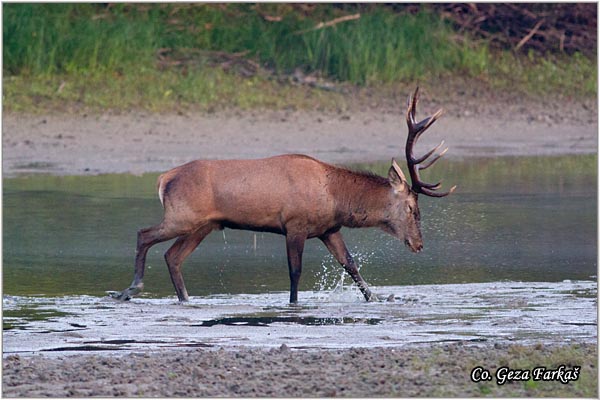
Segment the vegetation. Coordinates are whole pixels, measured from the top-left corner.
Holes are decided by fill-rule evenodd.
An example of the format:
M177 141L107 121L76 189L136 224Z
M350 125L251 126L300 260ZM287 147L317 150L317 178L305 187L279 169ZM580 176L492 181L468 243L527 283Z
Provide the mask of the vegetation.
M597 396L598 390L597 377L591 371L597 368L597 349L575 344L550 349L542 344L532 346L512 345L507 348L505 354L494 361L498 367L505 366L513 370L530 371L530 377L526 380L509 382L502 386L497 384L495 379L490 382L480 382L476 384L482 396L493 397L505 396L516 397L524 396L531 397L543 397L554 396L558 397L585 396ZM532 371L536 368L542 367L546 370L557 370L562 364L566 370L577 366L581 367L581 373L577 379L566 384L560 382L560 380L548 381L534 380ZM476 362L470 361L469 371L478 366Z
M172 4L148 5L126 4L5 4L3 17L4 105L8 110L32 110L65 104L77 107L169 109L196 107L207 110L227 105L245 108L258 107L329 107L336 103L336 92L316 90L307 85L291 85L306 82L293 77L311 75L314 79L335 82L335 86L370 87L419 81L431 85L453 77L470 78L490 87L542 93L553 92L593 96L596 92L596 61L577 52L573 55L529 53L525 55L489 47L489 43L456 32L452 25L431 8L423 6L414 12L400 12L387 6L369 7L363 11L350 5L246 4Z

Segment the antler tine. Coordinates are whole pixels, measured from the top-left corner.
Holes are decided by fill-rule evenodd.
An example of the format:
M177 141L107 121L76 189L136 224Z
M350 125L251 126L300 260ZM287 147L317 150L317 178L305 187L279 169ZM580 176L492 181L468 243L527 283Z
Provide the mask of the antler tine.
M409 155L412 163L417 164L422 162L441 146L441 145L426 155L417 159L414 158L412 151L422 133L428 128L443 114L444 110L440 109L431 116L417 123L415 121L415 106L418 100L414 97L409 103L409 110L407 114L407 122L409 129L407 144L407 156ZM415 91L415 96L418 94ZM410 150L410 155L408 151L408 150Z
M422 170L429 168L432 165L445 154L448 150L448 148L446 148L429 161L428 162L427 164L421 166L420 164L419 169Z
M422 129L425 130L435 122L444 112L444 110L440 108L430 117L427 119L427 123L423 127Z
M439 109L431 116L426 118L417 124L415 128L417 130L419 135L428 128L443 114L444 110L443 109Z
M441 186L442 181L441 180L435 184L423 183L421 185L421 189L425 188L426 189L436 190L440 188Z
M415 119L416 110L416 106L418 102L418 95L419 87L417 86L413 95L409 97L407 103L408 103L407 112L407 122L409 126L409 130L413 130L413 128L416 122Z
M427 160L443 146L444 141L434 148L419 158L415 158L413 154L413 150L416 143L421 134L428 128L443 114L443 110L440 109L430 116L417 123L415 118L416 112L416 106L418 102L419 89L417 86L413 95L409 97L406 118L409 131L405 150L408 167L412 182L412 187L415 192L434 197L443 197L448 195L456 189L454 185L448 192L442 193L434 192L441 187L441 181L435 184L426 183L421 181L419 174L419 170L426 169L432 165L447 152L448 148L445 149L428 161ZM419 165L426 161L426 165Z
M448 196L450 194L454 192L457 187L455 184L449 191L441 193L430 190L431 189L422 188L420 192L428 196L433 197L438 197L436 198Z
M429 157L440 148L443 146L444 142L442 139L442 142L434 148L421 157L412 161L414 161L414 163L419 164L426 160ZM446 151L447 151L447 149L442 152L442 153ZM421 169L425 169L426 167L425 168L421 168Z
M421 181L419 171L421 169L418 165L416 169L415 167L415 175L414 182L418 182L419 184L419 188L425 188L435 190L440 188L442 180L434 184L426 183Z

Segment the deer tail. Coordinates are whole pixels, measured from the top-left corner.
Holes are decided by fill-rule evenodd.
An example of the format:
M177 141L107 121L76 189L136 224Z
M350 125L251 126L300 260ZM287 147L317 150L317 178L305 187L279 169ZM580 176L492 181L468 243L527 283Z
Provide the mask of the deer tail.
M157 182L157 188L159 199L164 208L164 192L166 184L165 179L165 174L162 174L158 177Z

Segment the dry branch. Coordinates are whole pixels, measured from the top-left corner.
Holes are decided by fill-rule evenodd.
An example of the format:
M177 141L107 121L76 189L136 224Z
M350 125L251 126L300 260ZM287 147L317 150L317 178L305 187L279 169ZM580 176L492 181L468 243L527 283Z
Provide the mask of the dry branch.
M454 3L431 5L432 9L440 13L442 17L452 22L460 32L469 32L475 37L487 38L492 44L507 49L532 49L543 53L548 52L564 52L569 54L580 52L591 57L595 57L597 44L597 9L595 3L563 3L543 4L521 3L480 3L474 4Z
M526 43L532 38L539 29L542 24L543 24L545 20L541 19L531 30L517 45L515 48L516 52L517 51Z
M336 25L337 24L348 21L353 20L359 19L362 14L358 13L357 14L349 15L336 18L327 22L321 22L315 26L311 28L294 32L294 34L302 34L311 31L317 30Z

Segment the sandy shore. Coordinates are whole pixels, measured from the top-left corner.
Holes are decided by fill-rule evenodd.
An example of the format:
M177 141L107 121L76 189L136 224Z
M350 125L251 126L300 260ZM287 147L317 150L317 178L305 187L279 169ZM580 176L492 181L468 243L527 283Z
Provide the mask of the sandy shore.
M597 397L597 349L595 345L534 346L464 346L460 344L438 344L434 347L353 349L343 350L291 350L284 345L280 349L264 350L241 348L233 350L210 350L200 349L107 356L97 355L48 357L36 356L30 357L8 356L3 363L3 395L7 397L76 397L99 396L186 397L389 397L453 397L510 396ZM513 369L531 370L537 366L556 369L564 364L566 369L581 367L576 380L564 384L557 380L551 381L512 382L499 385L502 375L495 376L503 365ZM475 383L471 381L471 372L478 365L490 372L492 380Z
M402 156L406 134L406 124L401 113L389 106L378 110L326 113L300 111L226 112L219 114L160 115L137 112L115 115L56 115L38 116L11 114L3 116L3 171L5 177L31 173L47 173L61 175L80 175L106 173L131 173L160 172L194 159L241 158L257 158L286 153L305 153L327 162L340 163L379 161ZM545 108L537 104L510 104L487 99L486 107L479 111L474 105L465 105L465 109L454 103L443 104L423 102L417 117L424 117L443 105L448 111L421 139L416 151L425 151L444 140L449 148L448 157L578 154L597 152L598 126L595 107L574 101L564 104L552 103Z

